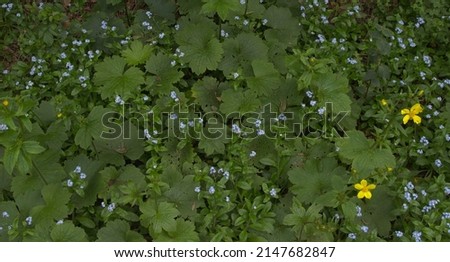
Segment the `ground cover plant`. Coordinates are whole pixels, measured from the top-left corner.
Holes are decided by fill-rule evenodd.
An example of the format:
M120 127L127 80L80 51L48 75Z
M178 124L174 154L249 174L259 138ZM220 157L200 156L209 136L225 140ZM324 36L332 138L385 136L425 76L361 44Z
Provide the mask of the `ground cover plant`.
M428 1L229 0L41 1L1 1L0 12L0 102L0 241L450 241L450 97L449 47L450 3L444 0Z

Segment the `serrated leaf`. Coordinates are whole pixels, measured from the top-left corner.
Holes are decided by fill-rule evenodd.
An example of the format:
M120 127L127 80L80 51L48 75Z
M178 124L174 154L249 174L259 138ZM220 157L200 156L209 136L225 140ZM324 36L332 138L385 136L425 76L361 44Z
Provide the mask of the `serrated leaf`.
M281 81L280 76L277 70L275 69L273 64L262 60L254 60L251 64L253 69L254 77L247 77L247 83L249 88L259 95L268 95L274 89L278 88Z
M150 91L157 94L166 95L171 91L173 91L173 85L181 80L184 75L178 68L171 65L172 59L168 56L162 53L158 53L157 55L151 56L147 62L145 67L147 72L153 74L155 88Z
M225 83L219 83L215 78L207 76L202 79L194 84L192 88L192 95L196 98L196 102L201 105L202 109L207 112L212 111L217 111L220 103L219 99L221 95L222 91L226 89Z
M140 210L143 214L140 216L142 225L151 229L157 234L161 233L163 229L168 232L176 230L176 225L175 218L180 214L178 210L174 207L174 204L166 202L157 203L152 200L150 200L140 205Z
M95 67L96 72L94 76L94 83L100 87L99 93L102 95L102 99L111 98L116 95L120 95L124 99L131 97L131 95L139 90L139 86L144 83L144 73L139 69L135 67L126 68L126 59L116 56L105 58L103 62L97 64Z
M145 0L145 2L149 7L155 17L159 17L163 19L165 19L170 23L174 23L175 21L175 14L177 10L177 6L178 2L173 0Z
M50 234L52 242L78 242L87 241L87 236L85 232L82 228L78 227L76 227L71 223L66 222L60 225L56 225L52 230Z
M90 146L93 139L99 139L101 135L106 129L102 121L103 114L112 111L108 109L101 106L95 106L92 110L88 116L85 120L81 125L75 136L75 144L76 144L85 149L86 149Z
M236 0L202 0L204 3L201 10L202 13L211 15L212 14L217 13L222 20L226 19L230 11L235 11L239 9L239 2Z
M237 112L256 112L260 105L260 101L256 98L256 94L250 90L244 91L240 90L228 89L223 92L221 97L222 103L219 110L225 114L229 114Z
M222 57L223 51L222 45L215 36L214 25L209 24L212 22L206 22L204 23L191 23L185 24L175 36L175 40L180 46L180 50L186 54L181 58L183 62L188 63L193 72L197 74L201 74L208 70L216 70Z
M107 223L106 226L100 229L97 234L98 239L96 240L99 242L144 242L145 240L142 235L134 231L130 230L130 224L122 220L115 220Z
M251 70L251 61L258 60L268 61L268 48L263 40L255 34L251 33L240 33L235 39L231 38L226 39L223 43L224 56L219 66L219 69L223 70L225 75L230 75L235 72L240 68L244 68L244 71Z
M69 201L71 194L66 190L68 189L63 188L61 184L50 184L43 187L41 192L45 203L44 205L40 205L35 207L31 210L31 214L35 223L42 223L40 222L52 223L52 221L60 219L66 217L69 211L67 204Z
M343 192L346 188L346 182L342 175L346 173L343 167L337 165L337 161L333 158L325 158L320 160L307 160L302 168L296 168L288 172L289 179L293 184L291 189L294 194L297 195L302 202L307 204L316 202L316 199L329 192L333 191L333 189L338 188ZM328 206L336 204L325 202Z
M144 63L149 58L152 53L153 48L149 45L143 45L141 41L137 40L133 41L128 49L122 51L122 55L126 60L126 62L130 65L136 65Z
M154 240L156 241L173 242L190 242L199 241L199 237L197 232L195 231L195 227L193 223L191 221L187 221L183 219L176 219L176 227L174 231L169 232L165 234L161 234Z
M374 141L366 138L362 132L358 131L348 131L347 133L348 137L340 139L337 143L339 150L339 155L345 159L352 161L352 167L364 178L374 170L377 168L387 169L385 168L395 166L395 158L390 149L385 149L373 148Z
M343 112L349 112L351 109L351 102L350 98L347 93L348 91L348 81L345 77L338 74L328 73L323 74L318 74L313 77L311 84L317 88L317 96L321 105L323 106L327 103L332 103L333 107L333 111L336 113Z

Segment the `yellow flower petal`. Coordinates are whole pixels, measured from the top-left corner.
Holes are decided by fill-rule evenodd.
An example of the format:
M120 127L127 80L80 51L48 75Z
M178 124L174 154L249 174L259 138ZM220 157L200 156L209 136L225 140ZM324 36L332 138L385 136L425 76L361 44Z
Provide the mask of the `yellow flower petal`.
M417 103L411 107L411 112L414 114L418 114L422 112L423 110L422 106L418 103Z
M409 114L410 112L410 110L408 109L402 109L401 112L402 115Z
M371 184L367 186L368 191L369 190L372 190L376 188L376 185L375 184Z
M365 191L367 192L364 192L364 197L368 199L371 199L372 195L373 194L369 191ZM362 192L364 191L359 191Z
M404 116L403 119L403 124L406 124L410 119L410 115L408 114Z
M365 193L363 191L359 191L357 195L358 198L361 199L365 197Z
M421 117L420 117L416 115L414 115L413 118L414 123L419 124L421 123Z
M363 179L364 180L361 180L360 184L364 187L366 187L368 183L367 180Z
M355 189L360 190L364 189L362 188L364 187L360 184L358 183L354 185Z

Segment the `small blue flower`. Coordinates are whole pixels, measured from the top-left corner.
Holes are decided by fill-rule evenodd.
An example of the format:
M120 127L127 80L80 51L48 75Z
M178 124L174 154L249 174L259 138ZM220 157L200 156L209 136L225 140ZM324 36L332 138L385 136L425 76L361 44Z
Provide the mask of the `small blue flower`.
M350 233L348 234L348 238L349 238L353 240L357 239L356 238L356 234L354 233Z
M209 190L208 191L210 195L211 193L211 195L215 193L215 189L214 186L210 186Z
M401 231L395 231L395 235L400 238L401 237L403 236L403 232Z

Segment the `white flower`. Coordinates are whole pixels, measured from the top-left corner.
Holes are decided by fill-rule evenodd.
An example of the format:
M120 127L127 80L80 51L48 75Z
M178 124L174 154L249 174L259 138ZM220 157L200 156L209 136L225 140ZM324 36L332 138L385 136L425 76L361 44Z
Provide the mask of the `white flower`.
M214 194L215 192L215 188L212 186L210 186L209 191L208 189L209 194Z
M257 131L257 135L260 136L265 135L265 131L261 129L260 129L258 130Z
M307 92L306 90L306 95L310 98L314 97L313 96L313 92L312 92L308 90Z
M246 0L240 0L240 4L243 5L247 4L246 3Z
M223 174L223 175L226 179L227 180L228 180L230 175L228 171L225 171Z
M86 180L87 175L84 173L80 173L79 177L80 175L80 179L84 180L85 178Z
M162 39L165 37L165 33L163 32L159 34L159 38Z
M277 192L275 188L272 188L269 193L272 197L276 197L277 196Z
M102 22L101 20L101 27L104 31L105 30L108 28L107 23L107 22L103 20Z
M198 186L194 188L194 191L197 193L199 193L201 190L199 186Z
M148 129L144 129L144 135L149 141L152 137L149 133Z
M403 236L403 232L399 231L395 231L395 235L400 238L401 237Z
M113 212L116 207L116 204L114 203L112 203L108 205L107 209L109 212Z
M366 226L364 225L360 227L361 231L365 233L367 233L369 230L370 229Z
M256 152L255 151L251 151L249 155L251 158L255 157L256 156Z
M117 95L115 99L115 103L120 105L124 105L125 103L124 99L123 101L121 97Z
M324 114L326 109L324 108L326 107L323 107L318 109L318 113L319 115L323 115Z
M28 226L30 226L32 223L32 217L30 216L28 216L25 220Z
M268 23L268 19L264 18L262 21L262 25L266 25Z
M5 218L9 218L9 213L7 211L3 211L2 213L2 217Z
M237 124L233 124L232 127L232 132L236 134L240 134L241 133L241 129L240 128Z
M440 168L442 165L442 163L440 159L436 159L434 163L436 167Z
M210 167L210 169L209 173L211 174L215 174L217 172L215 168L216 167Z
M362 217L362 210L360 206L356 206L357 217Z
M315 106L317 102L318 101L312 100L311 99L310 104L311 106Z
M354 233L350 233L348 234L348 238L349 238L353 240L357 239L356 238L356 234Z
M421 237L422 233L418 231L414 231L412 234L412 236L415 240L417 242L421 242Z
M73 185L73 181L70 179L68 179L67 182L66 181L68 187L72 187Z
M176 28L174 29L178 31L180 27L180 26L181 25L177 24L173 27Z
M56 225L60 225L64 223L64 221L62 218L60 221L59 219L56 223Z
M0 125L0 131L5 131L9 129L7 125L2 123Z
M78 173L82 172L81 171L81 167L80 166L76 166L73 172Z

